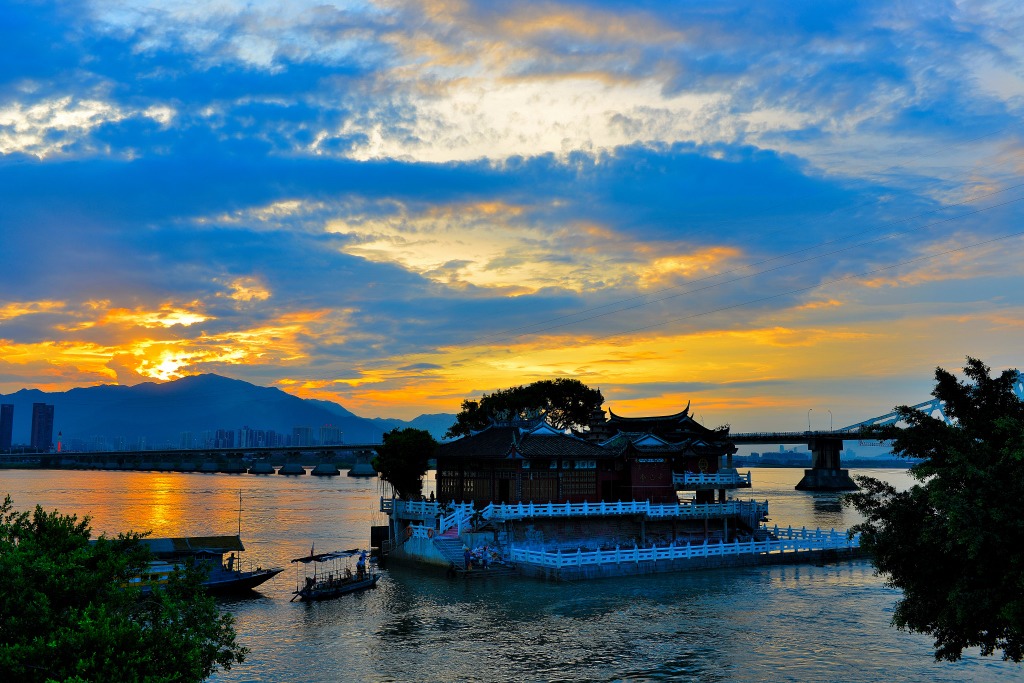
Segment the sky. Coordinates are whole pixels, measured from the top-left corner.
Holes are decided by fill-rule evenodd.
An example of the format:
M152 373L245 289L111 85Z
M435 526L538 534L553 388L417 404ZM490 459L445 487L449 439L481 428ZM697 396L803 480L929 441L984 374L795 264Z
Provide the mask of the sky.
M1024 307L1024 6L1017 2L515 2L408 2L69 0L55 3L0 0L0 392L162 381L211 372L334 402L362 416L411 418L422 413L458 412L463 399L542 379L571 376L603 391L607 407L624 416L671 414L687 406L705 424L741 431L840 427L929 399L936 365L957 371L971 355L999 370L1020 367Z

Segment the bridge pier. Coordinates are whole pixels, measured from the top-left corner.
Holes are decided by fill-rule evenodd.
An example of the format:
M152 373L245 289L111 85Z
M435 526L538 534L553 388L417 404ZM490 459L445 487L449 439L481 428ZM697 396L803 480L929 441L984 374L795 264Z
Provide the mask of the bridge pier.
M814 437L809 440L808 446L812 452L812 468L806 470L804 475L795 490L823 491L834 491L857 490L860 489L850 476L848 470L841 468L840 453L843 448L843 439L831 437Z

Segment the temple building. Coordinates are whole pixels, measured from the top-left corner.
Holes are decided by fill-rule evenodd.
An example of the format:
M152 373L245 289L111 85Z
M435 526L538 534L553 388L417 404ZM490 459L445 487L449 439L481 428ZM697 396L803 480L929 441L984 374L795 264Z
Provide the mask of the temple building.
M737 448L728 441L728 428L708 429L689 416L689 404L683 411L669 416L628 418L596 410L587 429L569 434L539 419L524 421L496 422L481 431L442 445L437 460L437 496L441 502L514 503L645 501L657 503L677 503L677 492L686 486L686 475L732 473L731 459ZM711 483L696 490L696 502L711 502L716 490ZM725 499L727 487L718 488L721 501Z
M436 498L414 500L382 497L380 509L389 522L370 531L383 558L446 567L449 574L472 574L472 567L490 567L490 561L521 575L560 580L795 561L817 561L853 551L859 541L841 532L768 529L764 524L768 511L767 501L731 499L728 492L751 486L750 473L741 474L732 468L733 445L727 427L708 429L693 419L688 407L668 416L628 418L596 409L585 429L572 432L556 428L541 418L494 421L482 430L441 445L437 458Z

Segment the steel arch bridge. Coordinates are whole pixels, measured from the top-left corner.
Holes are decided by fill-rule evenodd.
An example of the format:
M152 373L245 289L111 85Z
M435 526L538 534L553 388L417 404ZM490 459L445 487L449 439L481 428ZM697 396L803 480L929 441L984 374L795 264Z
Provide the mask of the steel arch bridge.
M890 426L899 423L901 418L897 412L893 411L884 415L853 424L834 431L839 432L855 433L864 427L871 427ZM933 399L909 407L930 415L935 418L940 419L947 424L954 424L946 413L944 403L938 399ZM1024 374L1018 371L1012 387L1013 392L1020 400L1024 401Z
M823 431L757 433L745 433L731 434L730 439L735 443L806 443L812 453L812 468L805 471L804 477L796 488L800 490L854 490L858 488L849 475L848 470L841 469L840 454L843 448L843 441L858 439L861 428L898 425L903 418L895 411L869 419L839 429ZM956 423L947 415L943 402L935 398L910 407L951 425ZM1012 392L1024 402L1024 374L1018 371L1012 386Z

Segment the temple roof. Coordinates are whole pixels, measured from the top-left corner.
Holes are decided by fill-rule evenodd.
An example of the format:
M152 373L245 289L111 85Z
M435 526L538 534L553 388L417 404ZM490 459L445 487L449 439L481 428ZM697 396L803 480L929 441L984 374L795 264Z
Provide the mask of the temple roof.
M559 458L568 457L592 459L614 457L620 450L613 448L605 448L575 436L567 434L544 423L530 428L511 426L491 426L467 436L440 445L439 457L470 458L507 458L519 456L526 457Z
M625 423L634 422L678 422L688 418L692 420L689 416L690 401L682 411L675 414L666 416L659 416L637 417L633 418L616 415L609 406L608 411L609 416L608 423L613 421Z
M690 406L689 401L683 410L673 415L641 417L625 417L617 415L609 408L609 418L600 428L630 434L646 433L656 435L671 443L679 443L697 438L702 438L714 441L727 440L728 430L710 429L699 423L689 414Z

